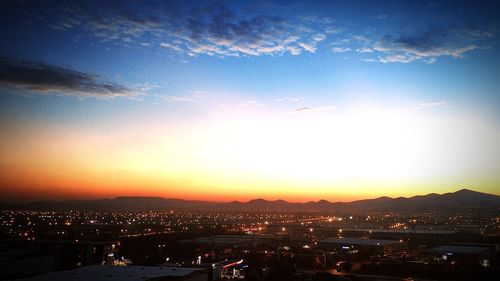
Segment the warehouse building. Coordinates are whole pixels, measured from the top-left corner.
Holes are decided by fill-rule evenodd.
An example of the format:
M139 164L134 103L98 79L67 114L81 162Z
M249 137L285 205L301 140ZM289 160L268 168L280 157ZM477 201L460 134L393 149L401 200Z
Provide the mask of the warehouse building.
M365 239L359 238L349 238L330 238L319 241L318 246L324 250L329 251L335 251L340 254L366 257L376 255L386 255L406 251L407 249L407 245L404 241L400 240Z

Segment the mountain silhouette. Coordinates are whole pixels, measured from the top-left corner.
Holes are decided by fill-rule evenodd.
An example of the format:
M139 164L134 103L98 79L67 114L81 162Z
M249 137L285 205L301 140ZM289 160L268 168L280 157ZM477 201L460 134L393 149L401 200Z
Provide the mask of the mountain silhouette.
M245 202L236 201L225 203L176 199L169 199L158 197L130 197L122 196L111 199L87 200L43 201L19 204L4 204L0 205L4 209L10 208L17 209L61 209L84 210L119 211L143 211L152 210L156 211L179 210L247 212L351 212L388 211L402 212L427 211L434 211L487 210L498 211L500 207L500 196L464 189L455 192L440 194L433 193L425 195L420 195L407 198L405 197L391 198L386 196L373 199L367 199L348 202L337 202L333 203L326 200L312 201L301 203L278 200L255 199Z

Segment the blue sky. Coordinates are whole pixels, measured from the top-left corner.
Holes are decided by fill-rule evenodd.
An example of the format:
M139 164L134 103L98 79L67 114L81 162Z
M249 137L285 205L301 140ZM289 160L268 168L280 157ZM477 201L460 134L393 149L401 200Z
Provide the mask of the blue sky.
M212 2L188 3L184 1L135 3L131 1L105 2L97 1L48 3L5 1L2 18L2 56L18 60L35 61L99 76L137 92L179 96L191 91L222 90L232 91L237 90L264 99L268 96L301 95L305 92L314 98L351 95L352 86L361 77L373 93L381 98L397 96L401 94L429 99L457 99L466 102L479 102L463 92L480 88L486 106L496 99L498 84L493 81L499 68L497 41L497 28L498 3L476 3L408 1L383 2L333 1L305 3L297 2Z
M0 125L9 129L0 135L5 142L28 135L36 139L42 126L47 134L96 134L108 139L114 139L113 130L121 126L155 127L170 132L162 126L166 123L180 124L182 133L223 120L253 118L301 113L320 114L323 121L338 115L349 120L358 109L369 108L375 112L397 110L440 120L450 120L457 130L441 138L451 143L459 131L472 128L471 134L478 136L472 145L478 146L482 137L488 137L492 143L482 155L497 155L500 149L491 139L498 137L500 100L499 5L496 1L183 1L1 1L0 6ZM490 160L482 161L480 156L476 166L467 168L471 175L465 183L471 183L479 167L487 166L491 175L498 170ZM500 178L488 176L488 191ZM486 124L487 131L482 126L466 125L461 120L473 120L470 124ZM23 144L13 143L3 151L14 148L23 149ZM458 146L457 151L472 144L466 142Z

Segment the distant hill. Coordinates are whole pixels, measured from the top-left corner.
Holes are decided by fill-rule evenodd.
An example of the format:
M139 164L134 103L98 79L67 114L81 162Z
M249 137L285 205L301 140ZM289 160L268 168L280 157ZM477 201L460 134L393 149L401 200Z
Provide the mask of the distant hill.
M159 197L117 197L113 199L83 200L49 201L40 201L15 205L9 203L9 207L32 209L50 209L59 210L63 209L80 210L120 211L148 211L177 210L181 209L185 210L192 209L198 209L211 208L218 204L216 203L203 201L194 201L178 199L167 199Z
M281 200L269 201L262 199L251 200L245 203L239 202L226 203L224 207L227 210L239 210L250 211L254 210L277 211L299 211L322 212L347 212L388 211L402 212L411 211L438 211L468 210L475 209L496 210L500 209L500 196L463 189L453 193L420 195L408 198L402 197L395 198L385 197L381 197L373 199L368 199L349 202L340 202L332 203L325 200L306 202L308 203L292 203Z
M290 202L283 200L274 200L256 199L245 202L234 201L227 203L222 203L176 199L167 199L159 197L119 197L112 199L88 200L44 201L20 204L12 204L0 206L4 208L29 209L61 209L115 211L143 211L152 210L156 211L179 210L218 211L245 212L263 212L267 211L280 212L366 212L383 211L406 212L424 211L443 212L457 211L486 210L497 212L500 210L500 196L463 189L452 193L420 195L408 198L402 197L395 198L383 197L347 202L338 202L334 203L324 200L302 203Z
M346 211L352 210L369 211L395 211L399 212L410 211L444 211L480 209L488 209L492 210L500 208L500 196L478 192L466 189L464 189L451 193L439 194L433 193L425 195L414 196L409 198L401 197L396 198L382 197L375 199L363 200L346 203L335 203L335 208L339 211L345 210Z

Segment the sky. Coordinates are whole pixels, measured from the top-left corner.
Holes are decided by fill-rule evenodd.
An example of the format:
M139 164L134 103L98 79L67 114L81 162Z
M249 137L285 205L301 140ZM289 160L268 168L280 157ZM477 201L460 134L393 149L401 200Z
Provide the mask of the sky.
M464 188L500 195L500 3L496 1L118 1L29 1L0 0L0 201L63 200L73 198L109 198L119 196L149 196L218 201L246 200L258 198L304 201L315 200L346 201L383 196L411 196L419 194L452 192Z

